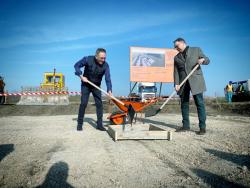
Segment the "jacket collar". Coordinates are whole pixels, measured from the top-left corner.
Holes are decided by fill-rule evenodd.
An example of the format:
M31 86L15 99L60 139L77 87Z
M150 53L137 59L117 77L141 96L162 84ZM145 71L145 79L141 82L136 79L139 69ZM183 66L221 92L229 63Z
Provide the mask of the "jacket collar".
M178 56L178 60L179 58L184 64L190 56L190 48L191 47L187 46L184 51L185 52L179 52L177 58ZM183 56L183 53L186 53L186 60Z

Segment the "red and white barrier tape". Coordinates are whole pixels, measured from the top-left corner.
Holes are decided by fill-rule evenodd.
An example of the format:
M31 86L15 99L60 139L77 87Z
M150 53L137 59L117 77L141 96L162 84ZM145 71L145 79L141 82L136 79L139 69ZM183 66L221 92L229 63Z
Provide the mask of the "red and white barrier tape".
M81 92L69 92L63 91L60 91L56 92L28 92L12 93L6 93L0 94L0 96L27 96L42 95L52 95L65 94L63 95L67 94L66 95L68 94L81 95Z
M81 95L81 92L69 92L63 91L59 91L57 92L27 92L11 93L0 93L0 96L33 96L48 95L61 95L59 94L66 95L70 95L68 94L75 95ZM122 96L118 96L116 97L122 99L131 98L129 99L134 98L138 98L136 97L132 97ZM149 100L147 101L151 101L153 100L154 102L154 99Z

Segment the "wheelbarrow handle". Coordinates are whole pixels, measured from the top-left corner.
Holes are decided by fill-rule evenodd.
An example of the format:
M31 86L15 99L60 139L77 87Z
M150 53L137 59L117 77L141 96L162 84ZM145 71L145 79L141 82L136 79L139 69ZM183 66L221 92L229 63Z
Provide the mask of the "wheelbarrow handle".
M198 63L192 70L180 84L179 87L183 86L185 83L194 72L200 65ZM172 93L162 105L160 108L161 110L169 101L176 93L176 91L173 91Z
M96 85L88 80L87 79L87 83L88 83L97 89L101 91L105 94L107 94L105 95L112 99L116 101L122 105L125 106L125 103L124 103L118 99L113 96L110 96L107 92Z

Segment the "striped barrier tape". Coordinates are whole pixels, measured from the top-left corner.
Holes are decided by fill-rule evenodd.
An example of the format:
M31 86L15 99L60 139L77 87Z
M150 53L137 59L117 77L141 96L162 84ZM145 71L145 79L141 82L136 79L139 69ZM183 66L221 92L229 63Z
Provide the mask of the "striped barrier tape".
M69 92L63 91L59 91L57 92L27 92L11 93L0 93L0 96L27 96L42 95L52 95L65 94L63 95L67 94L66 95L68 94L81 95L81 92ZM117 96L120 98L129 98L127 97L129 96ZM129 97L130 98L139 98L137 97Z
M52 95L65 94L63 95L67 94L65 95L70 94L81 95L81 92L69 92L63 91L59 91L57 92L27 92L11 93L0 93L0 96L28 96L43 95Z
M60 91L56 92L27 92L11 93L0 93L0 96L33 96L50 95L61 95L59 94L66 95L70 94L73 95L81 95L81 92L77 92L71 91L72 92L63 91ZM130 98L129 99L137 98L139 97L134 97L122 96L118 96L116 97L122 99L126 99ZM147 99L147 101L155 100L155 98Z

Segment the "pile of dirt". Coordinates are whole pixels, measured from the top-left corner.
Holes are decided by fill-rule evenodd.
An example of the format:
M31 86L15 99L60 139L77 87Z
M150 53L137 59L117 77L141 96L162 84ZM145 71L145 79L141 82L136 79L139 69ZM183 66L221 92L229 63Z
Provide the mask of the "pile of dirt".
M79 107L80 103L80 96L73 96L69 98L70 100L70 104L68 105L17 105L15 104L19 102L20 97L13 96L8 98L7 104L3 105L0 105L0 117L11 116L39 116L60 115L74 115L78 114ZM85 112L89 114L96 113L96 109L93 97L91 96L87 107ZM108 112L109 111L109 107L108 102L104 100L103 102L104 112Z
M214 109L221 113L231 113L238 114L246 116L250 116L250 102L236 102L232 103L228 103L214 104L209 105Z
M220 103L213 100L206 100L208 99L205 100L206 104L206 109L207 115L215 116L219 114L222 115L235 115L250 116L250 102L242 102L228 103L222 102ZM174 101L170 101L161 111L163 113L181 113L181 108L179 99ZM148 107L145 111L151 111L160 107L163 103L163 101L161 101L154 105ZM191 100L190 103L190 109L189 107L190 113L197 113L197 109L195 105L193 100Z
M80 102L80 96L71 96L69 99L71 104L67 105L60 105L56 106L50 105L39 105L41 106L35 105L15 105L18 101L18 97L9 97L6 105L0 105L0 117L9 116L21 116L26 115L30 116L45 115L74 115L78 113L79 106ZM217 114L226 115L232 115L237 114L245 116L250 116L250 102L241 102L233 103L229 104L224 102L219 102L213 99L206 99L206 110L208 115L216 116ZM180 101L177 99L171 101L162 109L161 113L181 113L180 105ZM110 104L108 98L103 98L104 113L110 113L114 110L120 110L116 108L114 104ZM86 109L86 113L93 114L91 113L96 113L95 103L93 98L91 95L88 105ZM160 101L155 104L148 107L143 112L151 111L158 108L162 105L164 101ZM197 110L193 100L190 100L190 113L197 113Z

